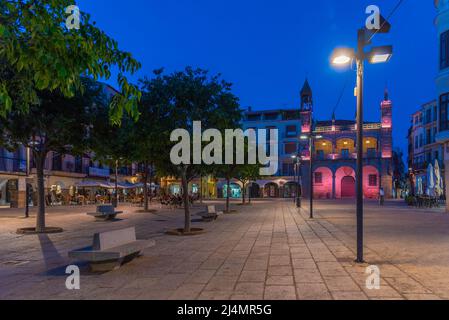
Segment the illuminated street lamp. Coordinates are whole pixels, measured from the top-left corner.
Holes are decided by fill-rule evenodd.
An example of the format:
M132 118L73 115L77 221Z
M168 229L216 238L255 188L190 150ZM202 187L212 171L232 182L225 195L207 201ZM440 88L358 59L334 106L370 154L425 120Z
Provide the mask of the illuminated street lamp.
M357 257L356 262L360 263L364 263L363 254L363 97L364 75L364 65L365 61L374 64L388 62L391 58L393 51L392 46L384 46L374 47L366 53L365 48L370 45L373 37L378 33L388 33L391 25L381 16L381 27L377 30L370 30L363 28L358 31L358 40L357 51L350 48L339 48L335 49L331 57L331 64L337 67L347 66L351 64L355 61L357 69L357 161L356 183L357 195Z

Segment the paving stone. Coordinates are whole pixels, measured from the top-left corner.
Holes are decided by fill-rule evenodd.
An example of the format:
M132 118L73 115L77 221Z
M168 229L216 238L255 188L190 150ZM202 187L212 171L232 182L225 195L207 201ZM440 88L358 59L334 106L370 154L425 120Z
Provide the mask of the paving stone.
M267 300L296 300L295 287L293 286L273 286L269 285L265 287L264 299Z
M329 293L327 287L323 284L325 283L298 283L296 284L298 299L301 300L327 300L331 299L331 295Z
M267 277L266 284L269 285L293 285L294 282L293 277L294 276L272 276L268 275Z
M324 276L324 281L330 291L334 292L335 291L343 291L350 292L359 291L360 287L355 283L351 277L347 276Z
M368 300L368 298L362 291L348 292L337 291L335 292L331 292L332 297L336 300Z
M212 223L197 223L208 232L194 237L176 237L164 235L163 230L183 226L183 210L167 210L157 207L158 215L148 215L135 212L137 208L123 206L123 219L113 223L95 223L84 213L95 210L95 206L83 207L50 207L47 216L48 225L61 226L67 231L61 234L42 237L25 237L14 234L15 229L27 225L32 226L34 221L1 217L0 232L0 299L7 299L263 299L398 299L422 300L443 298L449 300L449 233L449 216L442 215L443 210L436 209L423 215L421 210L410 208L398 202L387 203L381 210L375 202L367 202L365 209L367 218L365 224L366 239L365 260L381 268L381 290L369 290L365 288L367 264L359 265L354 263L355 233L352 202L316 201L316 220L309 220L307 211L298 212L291 201L265 200L244 208L245 214L229 215ZM156 239L156 246L145 251L142 258L136 259L117 270L103 274L90 274L82 264L81 290L72 293L65 289L64 267L72 263L67 257L67 252L90 244L94 233L135 226L139 239ZM0 218L3 213L22 215L21 210L9 209L0 211Z

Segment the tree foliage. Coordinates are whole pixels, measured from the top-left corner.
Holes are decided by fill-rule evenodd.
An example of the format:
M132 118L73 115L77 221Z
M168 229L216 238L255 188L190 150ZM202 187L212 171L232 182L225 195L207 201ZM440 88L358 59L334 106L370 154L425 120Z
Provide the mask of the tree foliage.
M155 163L159 171L167 175L181 178L183 190L185 213L185 232L190 231L190 214L188 200L188 182L199 175L209 171L212 167L201 164L193 164L193 156L192 152L190 162L175 166L170 159L170 151L174 143L170 142L170 133L176 129L186 129L192 138L193 132L193 123L201 120L202 130L215 128L223 132L225 128L238 128L241 120L241 112L238 99L231 91L232 85L221 79L220 75L210 76L206 70L188 68L184 70L167 75L160 71L156 72L156 76L151 82L150 90L155 100L152 102L162 107L161 115L165 130L160 133L160 142L166 151L158 154Z
M37 91L37 97L40 101L39 105L31 105L27 111L13 109L4 117L0 117L0 145L12 150L16 149L21 145L29 148L33 155L37 171L38 209L36 228L37 232L43 232L45 228L44 174L44 165L48 152L53 151L63 154L82 154L88 147L89 136L93 121L92 115L95 114L95 109L107 109L107 98L104 93L104 86L89 79L81 79L84 90L76 92L73 97L68 98L61 94L47 90Z
M137 103L140 98L141 94L136 86L129 83L126 77L127 73L134 74L140 67L140 63L134 59L130 53L120 50L117 42L108 36L91 21L90 14L80 11L80 28L69 30L65 24L67 17L66 8L74 4L73 0L2 0L0 4L0 62L8 66L11 73L0 73L0 115L3 116L14 109L24 111L28 110L30 105L39 105L38 91L44 90L56 93L68 98L83 90L83 77L90 77L94 79L110 79L114 67L117 71L117 81L120 87L120 93L114 96L110 104L110 115L115 123L119 123L124 111L128 112L134 119L138 117ZM20 95L19 99L13 95Z

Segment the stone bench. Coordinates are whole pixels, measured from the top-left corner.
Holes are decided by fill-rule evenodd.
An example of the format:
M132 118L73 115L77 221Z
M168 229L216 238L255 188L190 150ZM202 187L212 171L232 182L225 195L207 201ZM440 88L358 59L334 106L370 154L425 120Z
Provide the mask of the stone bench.
M110 205L101 205L97 206L97 211L93 213L87 213L87 215L92 216L96 218L96 220L103 221L111 220L115 219L118 214L122 214L124 212L122 211L115 211L115 210L114 206Z
M210 221L208 222L215 220L221 215L224 213L220 211L217 211L215 206L211 205L213 206L207 206L207 210L205 212L201 212L197 215L201 216L204 221Z
M136 240L135 227L100 233L95 233L92 246L68 252L70 258L89 262L92 271L97 272L109 271L117 269L123 264L141 255L144 249L155 246L155 240Z

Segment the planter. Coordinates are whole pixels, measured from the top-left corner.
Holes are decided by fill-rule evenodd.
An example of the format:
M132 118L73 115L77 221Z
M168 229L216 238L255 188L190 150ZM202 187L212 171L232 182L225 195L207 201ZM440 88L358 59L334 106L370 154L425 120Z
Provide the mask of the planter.
M178 228L180 229L175 229L169 230L165 233L168 235L179 236L192 236L199 235L205 233L205 230L200 228L191 228L191 231L187 233L185 233L183 228Z
M36 228L21 228L17 230L17 234L28 235L47 234L51 234L62 233L64 230L62 228L54 227L46 227L44 231L45 232L38 232L37 233Z

